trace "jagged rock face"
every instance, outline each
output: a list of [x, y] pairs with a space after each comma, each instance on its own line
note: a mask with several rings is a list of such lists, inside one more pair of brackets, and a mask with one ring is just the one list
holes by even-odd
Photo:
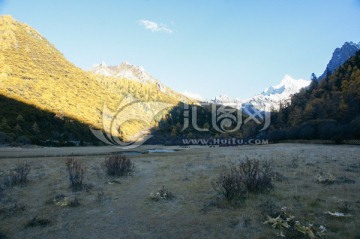
[[345, 42], [345, 44], [340, 48], [336, 48], [333, 54], [331, 59], [328, 64], [324, 72], [318, 79], [318, 81], [320, 81], [325, 78], [327, 74], [331, 74], [332, 73], [343, 64], [350, 58], [356, 54], [356, 52], [360, 50], [360, 42], [356, 44], [352, 42]]

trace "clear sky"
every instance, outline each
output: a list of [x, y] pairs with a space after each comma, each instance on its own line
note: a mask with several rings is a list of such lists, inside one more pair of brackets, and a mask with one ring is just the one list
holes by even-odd
[[153, 76], [175, 90], [181, 92], [186, 90], [197, 93], [207, 98], [211, 98], [221, 93], [232, 97], [247, 98], [259, 93], [268, 86], [278, 84], [286, 73], [295, 78], [309, 79], [312, 72], [321, 75], [335, 48], [342, 46], [345, 41], [360, 42], [360, 0], [138, 0], [108, 0], [104, 1], [88, 0], [0, 0], [0, 14], [9, 14], [19, 21], [24, 22], [35, 28], [61, 51], [67, 59], [84, 69], [89, 69], [93, 64], [104, 61], [109, 65], [117, 65], [124, 61], [143, 66]]

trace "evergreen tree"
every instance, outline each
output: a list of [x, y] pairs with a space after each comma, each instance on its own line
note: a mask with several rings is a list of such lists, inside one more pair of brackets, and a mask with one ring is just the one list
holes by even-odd
[[36, 122], [32, 125], [32, 131], [37, 135], [40, 131], [38, 126]]
[[19, 114], [16, 119], [18, 123], [20, 123], [24, 122], [24, 119], [22, 115], [20, 114]]
[[316, 75], [314, 74], [316, 73], [312, 73], [311, 76], [311, 80], [313, 81], [317, 81], [318, 80]]
[[11, 129], [7, 122], [6, 118], [3, 117], [0, 124], [0, 130], [3, 131], [7, 132], [11, 130]]
[[16, 124], [16, 126], [14, 128], [15, 133], [18, 135], [23, 131], [20, 125], [18, 124]]

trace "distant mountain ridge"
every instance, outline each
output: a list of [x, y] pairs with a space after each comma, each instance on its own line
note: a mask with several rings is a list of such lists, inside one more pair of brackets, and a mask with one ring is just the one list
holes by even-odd
[[292, 95], [299, 92], [303, 88], [309, 86], [311, 82], [310, 80], [305, 80], [301, 79], [297, 80], [293, 79], [290, 75], [285, 75], [282, 81], [277, 85], [266, 88], [263, 92], [249, 99], [232, 99], [225, 95], [220, 95], [216, 97], [210, 101], [211, 103], [220, 104], [231, 106], [234, 106], [238, 108], [244, 107], [248, 107], [251, 105], [259, 109], [271, 109], [278, 110], [282, 102], [289, 101]]
[[163, 84], [148, 73], [145, 70], [142, 66], [138, 66], [131, 64], [128, 62], [124, 62], [116, 66], [108, 66], [105, 62], [101, 62], [103, 63], [93, 65], [93, 66], [90, 70], [90, 72], [101, 75], [131, 80], [137, 81], [141, 83], [149, 83], [156, 84], [158, 87], [160, 91], [165, 92], [166, 88]]
[[318, 81], [320, 81], [325, 78], [327, 74], [331, 74], [333, 73], [342, 65], [349, 59], [357, 53], [360, 49], [360, 41], [358, 44], [351, 42], [345, 42], [341, 48], [336, 48], [333, 54], [331, 59], [327, 65], [325, 70], [322, 75], [318, 77]]

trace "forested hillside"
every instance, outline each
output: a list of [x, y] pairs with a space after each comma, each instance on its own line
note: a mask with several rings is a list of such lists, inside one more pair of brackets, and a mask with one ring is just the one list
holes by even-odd
[[[0, 93], [3, 106], [10, 102], [3, 99], [12, 99], [43, 111], [49, 112], [62, 118], [66, 118], [87, 126], [98, 129], [104, 129], [104, 125], [114, 120], [103, 114], [105, 104], [113, 112], [124, 115], [137, 113], [140, 119], [160, 112], [159, 120], [168, 111], [161, 111], [162, 107], [147, 108], [146, 104], [136, 108], [136, 112], [131, 112], [131, 108], [118, 113], [119, 106], [124, 99], [143, 102], [158, 101], [169, 105], [169, 110], [180, 102], [182, 99], [190, 103], [191, 101], [171, 90], [169, 95], [160, 91], [155, 83], [142, 83], [130, 80], [99, 76], [82, 70], [66, 60], [62, 54], [49, 42], [35, 30], [27, 25], [19, 22], [8, 16], [1, 16], [0, 21]], [[111, 133], [124, 138], [144, 130], [148, 130], [156, 125], [156, 121], [147, 122], [135, 119], [135, 122], [122, 125], [122, 127], [112, 131]], [[7, 112], [3, 112], [2, 116], [10, 126], [16, 125], [14, 117], [6, 116]], [[37, 125], [46, 131], [51, 130], [53, 126]], [[32, 118], [27, 115], [22, 115], [24, 119]], [[47, 138], [51, 141], [55, 138]], [[48, 136], [52, 134], [42, 134]], [[19, 114], [27, 114], [19, 112]]]
[[327, 76], [319, 82], [314, 78], [309, 88], [304, 89], [299, 93], [293, 96], [289, 105], [283, 105], [279, 112], [272, 114], [272, 122], [268, 135], [272, 140], [289, 139], [327, 139], [334, 140], [338, 142], [345, 139], [360, 139], [360, 50], [356, 55], [348, 60], [332, 74]]

